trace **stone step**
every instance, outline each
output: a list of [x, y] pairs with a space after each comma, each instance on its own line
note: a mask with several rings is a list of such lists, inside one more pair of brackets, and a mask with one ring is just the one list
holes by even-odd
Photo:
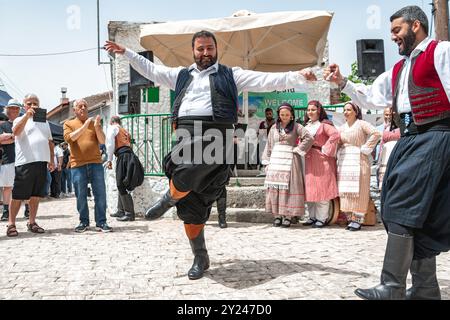
[[[226, 220], [232, 222], [240, 222], [263, 223], [272, 223], [273, 219], [272, 215], [265, 212], [265, 209], [260, 209], [238, 208], [227, 208], [226, 213]], [[217, 209], [213, 206], [210, 217], [209, 221], [218, 221], [218, 214]]]
[[265, 177], [232, 177], [231, 179], [230, 177], [229, 187], [239, 187], [258, 186], [262, 186], [264, 185]]
[[231, 186], [227, 187], [227, 207], [232, 208], [249, 208], [253, 209], [260, 208], [265, 208], [265, 199], [266, 193], [265, 189], [263, 185], [259, 186], [240, 186], [242, 187]]
[[248, 170], [238, 169], [237, 172], [237, 176], [240, 177], [254, 177], [258, 176], [261, 172], [262, 171], [256, 170]]
[[[229, 222], [238, 222], [261, 223], [273, 223], [273, 215], [266, 213], [265, 209], [233, 208], [227, 208], [226, 213], [226, 220]], [[175, 209], [171, 209], [161, 218], [164, 219], [180, 220], [177, 215]], [[211, 212], [209, 221], [213, 222], [218, 220], [218, 215], [217, 208], [213, 207]], [[137, 214], [138, 217], [142, 218], [145, 216], [142, 214]]]

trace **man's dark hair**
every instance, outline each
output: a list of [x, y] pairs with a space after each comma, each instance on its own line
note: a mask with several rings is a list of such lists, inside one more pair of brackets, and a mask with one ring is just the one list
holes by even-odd
[[417, 6], [407, 6], [399, 10], [390, 17], [391, 22], [396, 19], [401, 18], [402, 18], [411, 25], [414, 21], [418, 20], [423, 28], [426, 34], [428, 34], [429, 28], [429, 24], [427, 16], [421, 8]]
[[272, 108], [266, 108], [265, 110], [265, 114], [266, 113], [269, 111], [273, 112]]
[[215, 44], [215, 45], [217, 49], [217, 41], [214, 34], [208, 31], [204, 30], [203, 30], [194, 34], [192, 40], [192, 48], [194, 49], [195, 40], [198, 38], [202, 38], [203, 37], [208, 38], [212, 38]]
[[120, 116], [115, 116], [111, 117], [111, 123], [116, 123], [120, 125], [121, 125], [121, 120]]

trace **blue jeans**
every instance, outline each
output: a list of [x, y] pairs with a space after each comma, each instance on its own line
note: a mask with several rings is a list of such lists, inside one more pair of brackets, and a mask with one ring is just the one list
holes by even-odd
[[44, 188], [45, 192], [45, 196], [48, 196], [50, 192], [49, 191], [52, 179], [52, 177], [50, 171], [47, 170], [47, 176], [46, 183]]
[[93, 191], [95, 206], [95, 217], [96, 225], [99, 226], [106, 222], [106, 190], [104, 176], [104, 172], [102, 164], [88, 164], [83, 166], [71, 169], [73, 183], [77, 200], [77, 209], [80, 215], [80, 222], [89, 225], [89, 212], [87, 198], [87, 191], [88, 183], [90, 183]]
[[72, 191], [72, 184], [71, 173], [69, 168], [65, 168], [67, 169], [62, 169], [61, 176], [61, 189], [62, 193], [71, 193]]

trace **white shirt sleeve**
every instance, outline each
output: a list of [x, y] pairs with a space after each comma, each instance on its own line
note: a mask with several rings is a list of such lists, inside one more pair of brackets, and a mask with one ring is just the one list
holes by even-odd
[[108, 159], [108, 161], [112, 161], [115, 149], [115, 138], [119, 132], [119, 128], [116, 126], [109, 126], [107, 130], [106, 139], [106, 143], [105, 141], [106, 146], [106, 150]]
[[308, 87], [306, 79], [298, 72], [262, 72], [247, 70], [245, 70], [239, 67], [232, 68], [235, 82], [237, 86], [238, 92], [246, 91], [259, 92], [275, 91], [276, 90], [280, 91], [293, 88], [301, 90], [307, 90]]
[[152, 62], [144, 57], [129, 49], [126, 49], [124, 57], [129, 60], [131, 66], [143, 76], [154, 82], [165, 86], [171, 89], [171, 90], [175, 90], [176, 83], [179, 72], [183, 69], [183, 67], [171, 68], [163, 65], [159, 65]]
[[54, 151], [55, 155], [57, 158], [62, 157], [63, 157], [63, 153], [62, 149], [58, 146], [55, 146]]
[[446, 41], [442, 41], [444, 42], [439, 42], [436, 48], [434, 57], [435, 63], [435, 67], [436, 69], [442, 84], [446, 92], [447, 96], [450, 102], [450, 42]]
[[348, 80], [346, 85], [342, 91], [346, 94], [358, 105], [363, 108], [370, 109], [376, 109], [381, 110], [387, 107], [391, 107], [393, 98], [392, 91], [392, 68], [382, 74], [376, 79], [372, 85], [368, 86], [361, 83], [354, 83]]

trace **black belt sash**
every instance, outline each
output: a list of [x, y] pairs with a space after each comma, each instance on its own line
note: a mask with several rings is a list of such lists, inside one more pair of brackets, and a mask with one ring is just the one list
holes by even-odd
[[406, 136], [420, 134], [424, 133], [428, 131], [450, 131], [450, 118], [448, 118], [433, 122], [428, 124], [417, 126], [414, 122], [412, 112], [408, 113], [404, 113], [400, 114], [395, 121], [399, 128], [402, 136]]

